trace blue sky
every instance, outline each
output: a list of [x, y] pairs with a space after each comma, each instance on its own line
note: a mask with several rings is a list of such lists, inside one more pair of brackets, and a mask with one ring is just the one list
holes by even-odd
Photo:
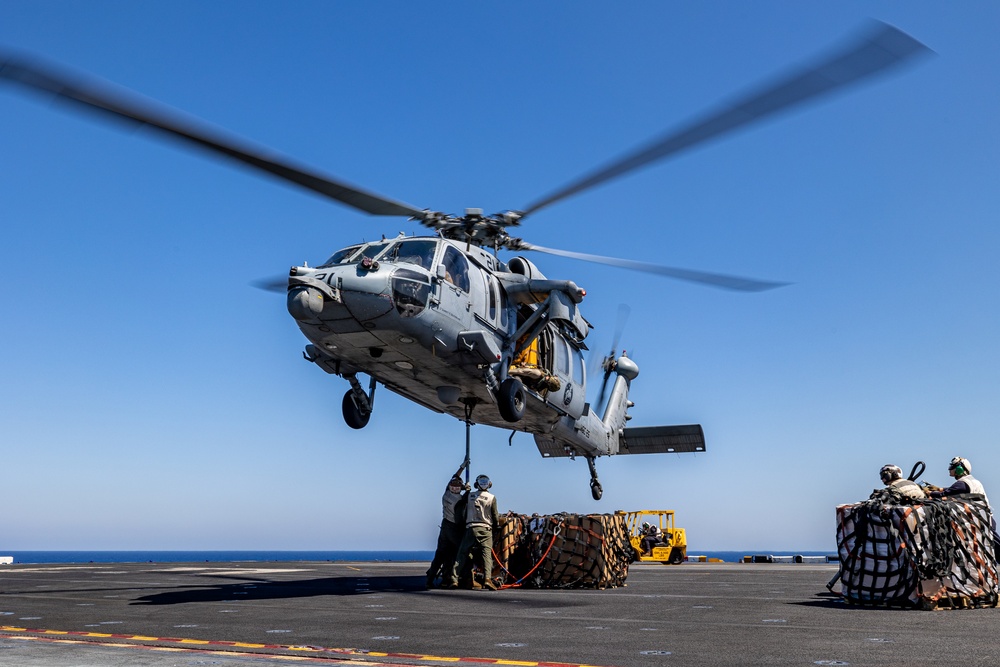
[[[632, 307], [622, 343], [642, 371], [632, 387], [634, 425], [702, 423], [708, 442], [706, 454], [600, 459], [603, 501], [591, 500], [585, 461], [541, 460], [530, 436], [474, 427], [473, 472], [491, 475], [502, 511], [550, 513], [674, 508], [694, 551], [834, 548], [834, 506], [868, 497], [883, 463], [928, 462], [925, 479], [944, 485], [949, 458], [967, 456], [989, 492], [1000, 482], [996, 419], [1000, 402], [998, 331], [1000, 104], [1000, 6], [987, 2], [770, 2], [241, 3], [11, 2], [0, 8], [0, 43], [123, 85], [350, 182], [421, 207], [459, 213], [468, 206], [493, 211], [522, 207], [586, 171], [834, 46], [875, 18], [898, 26], [936, 51], [933, 58], [552, 206], [526, 221], [522, 236], [538, 245], [794, 283], [761, 295], [726, 292], [554, 257], [531, 256], [550, 278], [572, 278], [589, 292], [582, 311], [597, 327], [587, 342], [602, 354], [610, 344], [619, 303]], [[420, 231], [412, 222], [372, 217], [139, 132], [115, 128], [5, 87], [0, 90], [0, 309], [0, 443], [2, 454], [0, 549], [433, 549], [443, 485], [464, 454], [464, 425], [380, 390], [370, 426], [358, 433], [343, 425], [339, 404], [347, 385], [301, 360], [302, 338], [280, 297], [249, 285], [360, 240]]]

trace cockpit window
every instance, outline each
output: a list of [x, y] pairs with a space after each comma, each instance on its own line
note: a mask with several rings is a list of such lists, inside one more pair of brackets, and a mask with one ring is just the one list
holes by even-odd
[[432, 290], [429, 275], [405, 268], [398, 268], [392, 278], [393, 302], [398, 313], [405, 318], [417, 317], [425, 308]]
[[356, 253], [361, 246], [362, 245], [356, 245], [338, 251], [335, 253], [318, 268], [333, 266], [339, 264], [348, 263], [352, 255]]
[[360, 254], [353, 258], [356, 261], [360, 261], [362, 258], [367, 257], [373, 259], [377, 257], [389, 244], [389, 242], [383, 242], [379, 243], [375, 243], [368, 245], [362, 250]]
[[442, 261], [445, 271], [445, 279], [467, 293], [469, 289], [468, 262], [464, 256], [453, 246], [447, 245]]
[[385, 256], [382, 261], [391, 262], [401, 262], [415, 264], [429, 271], [432, 265], [438, 241], [423, 239], [399, 241]]
[[320, 268], [341, 264], [346, 264], [354, 262], [359, 262], [362, 258], [367, 257], [373, 259], [389, 246], [390, 242], [384, 241], [378, 243], [354, 245], [334, 253]]

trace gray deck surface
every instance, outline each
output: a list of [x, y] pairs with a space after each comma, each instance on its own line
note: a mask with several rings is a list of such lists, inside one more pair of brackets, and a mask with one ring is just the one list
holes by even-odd
[[[831, 596], [824, 586], [837, 570], [835, 565], [793, 564], [633, 564], [626, 587], [606, 590], [544, 590], [462, 591], [424, 590], [424, 563], [322, 562], [241, 562], [237, 563], [41, 565], [0, 565], [0, 667], [52, 667], [204, 665], [244, 666], [290, 664], [289, 655], [310, 664], [477, 665], [488, 664], [544, 665], [553, 663], [626, 667], [677, 665], [996, 665], [1000, 656], [999, 609], [930, 612], [852, 607]], [[234, 647], [226, 642], [262, 645]]]

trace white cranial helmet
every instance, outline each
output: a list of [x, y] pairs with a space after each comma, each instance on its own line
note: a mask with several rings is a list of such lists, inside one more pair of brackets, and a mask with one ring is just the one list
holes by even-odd
[[888, 484], [893, 481], [902, 477], [902, 470], [897, 466], [892, 464], [888, 464], [882, 467], [879, 474], [881, 479], [884, 484]]
[[971, 463], [968, 459], [960, 457], [955, 457], [950, 461], [949, 468], [949, 472], [955, 470], [960, 466], [964, 471], [963, 476], [966, 474], [971, 474], [972, 468]]

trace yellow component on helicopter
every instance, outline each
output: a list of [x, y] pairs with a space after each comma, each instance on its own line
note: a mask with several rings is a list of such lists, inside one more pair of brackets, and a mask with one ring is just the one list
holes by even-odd
[[522, 352], [515, 356], [509, 370], [509, 374], [520, 379], [526, 387], [545, 396], [551, 391], [558, 391], [561, 386], [560, 380], [547, 369], [541, 365], [541, 359], [539, 339], [535, 337]]
[[539, 342], [536, 336], [525, 349], [514, 358], [512, 365], [514, 367], [539, 367], [540, 363]]
[[[664, 564], [681, 564], [687, 556], [686, 533], [684, 529], [675, 527], [673, 510], [641, 510], [630, 512], [618, 511], [614, 514], [624, 517], [628, 528], [630, 541], [638, 556], [639, 562], [660, 562]], [[646, 526], [656, 530], [646, 530]]]

